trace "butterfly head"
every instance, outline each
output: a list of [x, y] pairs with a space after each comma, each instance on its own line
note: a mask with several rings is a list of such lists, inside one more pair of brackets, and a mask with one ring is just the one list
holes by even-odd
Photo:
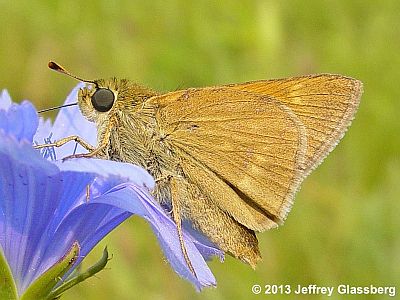
[[55, 62], [49, 62], [49, 68], [69, 76], [86, 83], [86, 86], [79, 90], [77, 103], [82, 113], [89, 121], [96, 122], [107, 120], [111, 115], [119, 111], [133, 111], [137, 106], [148, 98], [156, 95], [155, 92], [140, 86], [128, 80], [124, 79], [119, 80], [115, 78], [92, 80], [85, 80], [74, 75], [73, 75]]

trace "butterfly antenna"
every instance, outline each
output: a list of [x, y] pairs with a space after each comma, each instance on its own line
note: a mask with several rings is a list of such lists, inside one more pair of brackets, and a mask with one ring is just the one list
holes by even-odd
[[72, 74], [63, 67], [55, 62], [51, 61], [48, 63], [48, 67], [53, 70], [66, 75], [75, 79], [79, 81], [87, 82], [88, 83], [92, 83], [96, 85], [97, 88], [97, 83], [93, 80], [86, 80], [76, 76]]
[[59, 106], [48, 108], [41, 110], [38, 111], [38, 113], [41, 113], [53, 110], [60, 109], [66, 107], [73, 106], [78, 104], [78, 102], [74, 102], [76, 103], [71, 103]]

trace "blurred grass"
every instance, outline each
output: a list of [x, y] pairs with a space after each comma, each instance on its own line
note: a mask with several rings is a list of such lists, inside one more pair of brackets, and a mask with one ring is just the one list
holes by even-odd
[[[344, 139], [337, 148], [305, 182], [285, 226], [258, 236], [264, 260], [255, 271], [228, 256], [224, 264], [213, 260], [210, 265], [218, 281], [218, 287], [197, 294], [190, 284], [177, 277], [165, 261], [152, 231], [143, 220], [133, 218], [118, 228], [89, 255], [88, 262], [96, 260], [106, 243], [114, 255], [110, 268], [99, 275], [100, 280], [93, 279], [66, 293], [64, 299], [148, 299], [238, 299], [263, 298], [252, 295], [250, 289], [253, 284], [315, 284], [334, 287], [339, 284], [368, 285], [397, 285], [400, 277], [400, 221], [398, 215], [400, 208], [400, 124], [398, 116], [400, 106], [398, 86], [400, 61], [400, 1], [382, 1], [379, 5], [374, 1], [179, 1], [30, 1], [0, 1], [0, 88], [7, 88], [14, 100], [31, 99], [39, 109], [62, 103], [66, 95], [76, 83], [47, 69], [47, 60], [54, 59], [76, 74], [89, 79], [109, 76], [126, 77], [161, 91], [183, 88], [324, 72], [344, 74], [363, 80], [365, 92], [355, 121]], [[326, 299], [322, 296], [302, 296], [295, 299]], [[288, 299], [293, 297], [274, 295], [273, 299]], [[342, 299], [335, 293], [331, 299]], [[378, 295], [367, 299], [382, 299]]]

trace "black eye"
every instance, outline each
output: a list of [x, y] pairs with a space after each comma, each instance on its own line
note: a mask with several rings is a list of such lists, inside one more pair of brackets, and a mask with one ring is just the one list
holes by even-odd
[[91, 99], [92, 104], [95, 109], [100, 112], [106, 112], [110, 110], [113, 105], [115, 99], [114, 98], [114, 93], [110, 90], [106, 88], [98, 88], [92, 96]]

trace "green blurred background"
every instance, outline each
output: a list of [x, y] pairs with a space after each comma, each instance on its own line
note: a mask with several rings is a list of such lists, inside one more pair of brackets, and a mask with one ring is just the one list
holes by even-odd
[[[252, 295], [252, 284], [276, 284], [336, 286], [340, 284], [385, 286], [398, 284], [400, 276], [400, 118], [399, 84], [400, 76], [400, 1], [394, 1], [333, 1], [160, 1], [0, 1], [0, 88], [7, 88], [14, 100], [31, 99], [39, 109], [60, 104], [77, 82], [48, 70], [46, 66], [50, 58], [55, 60], [77, 75], [90, 79], [113, 76], [126, 77], [158, 90], [167, 91], [180, 88], [222, 84], [322, 72], [345, 74], [363, 80], [365, 90], [356, 119], [341, 144], [304, 183], [284, 227], [258, 235], [263, 259], [256, 271], [228, 256], [223, 264], [216, 260], [209, 263], [218, 281], [218, 287], [197, 293], [189, 283], [179, 278], [165, 261], [156, 239], [147, 223], [135, 216], [115, 230], [86, 259], [91, 263], [100, 256], [102, 248], [107, 245], [113, 256], [108, 269], [65, 294], [65, 299], [266, 299], [266, 295]], [[270, 299], [327, 299], [322, 296], [276, 296]], [[369, 296], [368, 299], [383, 299], [389, 296]], [[343, 299], [339, 294], [329, 299]]]

